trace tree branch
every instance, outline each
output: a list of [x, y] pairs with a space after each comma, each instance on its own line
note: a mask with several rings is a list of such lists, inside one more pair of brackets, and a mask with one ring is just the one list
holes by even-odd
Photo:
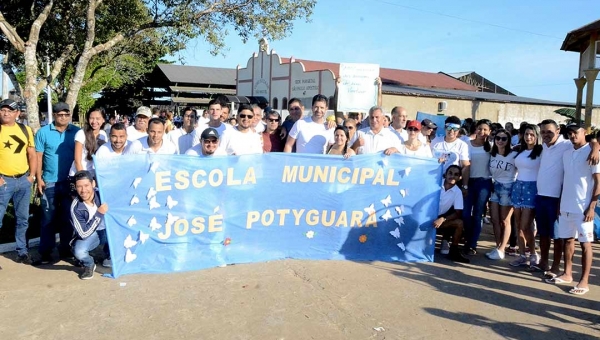
[[0, 12], [0, 29], [11, 43], [19, 52], [24, 53], [25, 48], [25, 44], [21, 37], [18, 34], [15, 28], [7, 22], [2, 12]]
[[64, 64], [69, 57], [74, 48], [74, 44], [69, 44], [63, 51], [60, 56], [53, 64], [50, 74], [49, 78], [42, 79], [38, 82], [37, 87], [38, 92], [42, 91], [45, 86], [50, 82], [51, 84], [61, 71]]
[[37, 45], [39, 38], [39, 34], [42, 26], [45, 22], [53, 6], [54, 0], [50, 0], [48, 4], [44, 8], [33, 23], [30, 31], [29, 38], [26, 44], [33, 44]]

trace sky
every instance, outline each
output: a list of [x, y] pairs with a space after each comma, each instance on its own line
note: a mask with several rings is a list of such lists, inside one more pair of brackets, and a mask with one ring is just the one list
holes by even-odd
[[[600, 0], [515, 0], [493, 1], [458, 0], [449, 1], [433, 0], [318, 0], [309, 23], [303, 19], [295, 21], [293, 32], [282, 40], [270, 42], [270, 47], [283, 57], [333, 62], [362, 63], [375, 63], [382, 67], [417, 71], [450, 73], [468, 71], [474, 71], [519, 96], [575, 103], [576, 89], [573, 79], [578, 76], [579, 54], [559, 50], [568, 32], [600, 19]], [[252, 53], [258, 51], [257, 39], [244, 43], [230, 28], [231, 35], [226, 38], [227, 49], [223, 55], [211, 56], [209, 45], [201, 39], [193, 41], [186, 50], [175, 56], [173, 60], [183, 59], [186, 65], [233, 68], [239, 65], [245, 66]], [[600, 84], [596, 83], [594, 103], [600, 103]]]

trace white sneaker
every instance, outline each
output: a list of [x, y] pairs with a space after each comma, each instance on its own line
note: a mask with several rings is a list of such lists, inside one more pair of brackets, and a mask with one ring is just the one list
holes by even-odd
[[440, 253], [443, 255], [448, 255], [450, 251], [450, 246], [448, 241], [444, 240], [442, 240]]
[[488, 257], [489, 259], [494, 260], [500, 260], [504, 259], [505, 255], [505, 253], [504, 252], [497, 249], [493, 249], [496, 250], [492, 252]]
[[491, 221], [490, 220], [486, 215], [483, 219], [484, 224], [491, 224]]
[[106, 258], [108, 259], [103, 260], [102, 265], [104, 267], [111, 268], [112, 266], [112, 262], [110, 258]]

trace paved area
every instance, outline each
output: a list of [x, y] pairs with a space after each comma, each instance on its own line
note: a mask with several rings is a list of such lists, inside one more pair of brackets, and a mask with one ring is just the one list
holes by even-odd
[[[473, 256], [471, 265], [455, 264], [438, 255], [435, 263], [401, 263], [289, 260], [231, 266], [200, 271], [165, 275], [129, 275], [114, 279], [102, 277], [100, 266], [93, 280], [83, 281], [76, 277], [80, 269], [64, 262], [39, 268], [13, 263], [14, 253], [0, 255], [0, 263], [4, 268], [0, 273], [0, 339], [429, 339], [600, 339], [600, 245], [594, 244], [595, 253], [590, 292], [580, 297], [566, 293], [572, 285], [556, 286], [543, 283], [538, 275], [508, 266], [509, 259], [495, 263], [480, 255]], [[479, 253], [487, 251], [492, 244], [483, 241]], [[575, 270], [578, 277], [580, 267], [576, 265]]]

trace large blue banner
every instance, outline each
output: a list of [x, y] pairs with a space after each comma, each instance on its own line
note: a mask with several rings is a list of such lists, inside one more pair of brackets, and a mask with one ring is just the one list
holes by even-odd
[[435, 235], [431, 222], [437, 217], [442, 170], [436, 160], [383, 154], [354, 156], [349, 159], [324, 155], [274, 154], [202, 158], [179, 155], [133, 155], [95, 162], [101, 198], [110, 206], [105, 217], [114, 277], [131, 273], [161, 273], [194, 270], [236, 263], [256, 262], [287, 258], [304, 259], [333, 259], [399, 261], [432, 261]]

